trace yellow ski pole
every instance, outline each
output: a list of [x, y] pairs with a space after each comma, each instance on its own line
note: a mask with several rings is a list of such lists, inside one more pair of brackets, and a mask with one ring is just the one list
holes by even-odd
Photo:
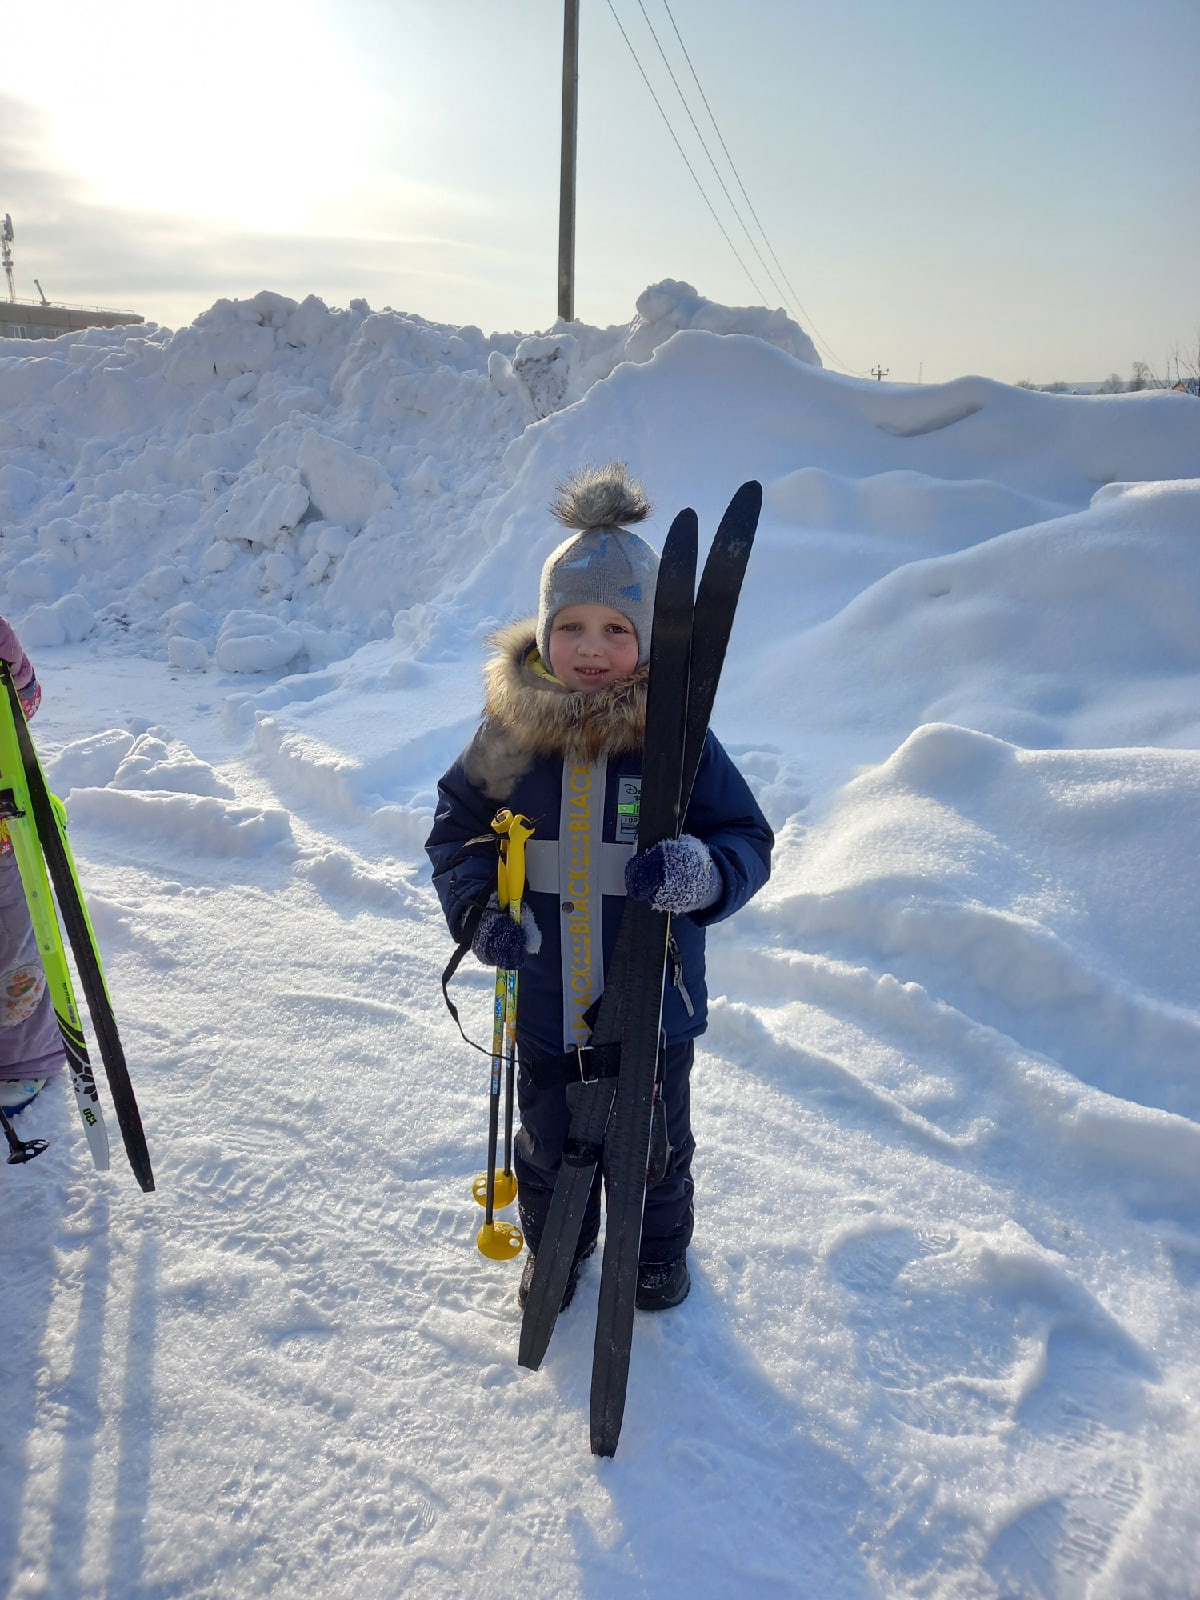
[[[485, 1219], [476, 1238], [479, 1250], [492, 1259], [508, 1259], [520, 1252], [523, 1242], [520, 1230], [512, 1224], [494, 1221], [494, 1207], [511, 1203], [516, 1194], [516, 1182], [512, 1167], [512, 1136], [517, 1014], [517, 971], [497, 969], [495, 981], [487, 1163], [486, 1171], [477, 1177], [472, 1188], [476, 1199], [485, 1206]], [[498, 812], [491, 825], [501, 839], [498, 869], [498, 902], [519, 924], [525, 879], [525, 841], [534, 830], [528, 819], [504, 809]], [[502, 1174], [496, 1170], [499, 1129], [499, 1101], [502, 1070], [506, 1089], [505, 1165]]]
[[[504, 1057], [505, 1021], [508, 993], [508, 972], [497, 968], [494, 986], [492, 1065], [489, 1108], [488, 1168], [477, 1175], [473, 1183], [473, 1194], [479, 1204], [489, 1207], [508, 1205], [515, 1197], [516, 1189], [515, 1178], [505, 1179], [495, 1173], [495, 1161], [498, 1139], [498, 1108]], [[512, 814], [506, 810], [499, 811], [492, 824], [493, 829], [502, 836], [498, 866], [498, 900], [503, 907], [507, 908], [507, 832]]]
[[[505, 1151], [504, 1180], [515, 1192], [516, 1182], [512, 1169], [512, 1148], [515, 1081], [518, 974], [515, 970], [508, 972], [505, 1014]], [[525, 842], [535, 829], [525, 816], [512, 815], [508, 827], [508, 839], [505, 863], [506, 869], [506, 897], [510, 916], [519, 926], [522, 916], [522, 906], [526, 876], [525, 857]]]

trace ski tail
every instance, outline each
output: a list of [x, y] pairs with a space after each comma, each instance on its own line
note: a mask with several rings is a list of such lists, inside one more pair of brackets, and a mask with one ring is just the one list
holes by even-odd
[[4, 815], [21, 879], [29, 915], [61, 1039], [78, 1110], [95, 1168], [107, 1171], [110, 1163], [109, 1141], [83, 1031], [72, 977], [65, 953], [44, 858], [32, 818], [32, 807], [8, 699], [0, 697], [0, 810]]
[[55, 835], [46, 841], [46, 856], [60, 911], [76, 963], [130, 1166], [143, 1192], [153, 1192], [155, 1181], [140, 1113], [104, 977], [99, 952], [80, 890], [73, 858], [66, 835], [55, 819]]
[[[2, 665], [6, 704], [0, 702], [0, 757], [7, 786], [21, 785], [19, 797], [32, 820], [37, 846], [30, 840], [18, 860], [33, 916], [30, 883], [32, 877], [39, 902], [38, 915], [50, 936], [46, 918], [54, 919], [48, 891], [51, 884], [85, 996], [130, 1165], [141, 1188], [148, 1193], [156, 1187], [141, 1119], [104, 977], [101, 960], [66, 835], [64, 807], [49, 792], [9, 669]], [[65, 955], [54, 924], [61, 976], [57, 974], [58, 960], [51, 956], [56, 975], [46, 972], [56, 991], [56, 1009], [82, 1117], [95, 1160], [94, 1127], [103, 1128]]]
[[534, 1274], [522, 1322], [518, 1355], [518, 1364], [536, 1371], [546, 1353], [579, 1246], [583, 1222], [602, 1149], [616, 1086], [615, 1078], [599, 1078], [570, 1084], [566, 1092], [573, 1115], [562, 1165], [535, 1258]]
[[[77, 1024], [67, 1020], [56, 1004], [56, 1016], [77, 1108], [95, 1168], [108, 1171], [110, 1164], [110, 1150], [107, 1130], [100, 1105], [93, 1069], [83, 1036]], [[72, 995], [71, 1010], [76, 1010]]]

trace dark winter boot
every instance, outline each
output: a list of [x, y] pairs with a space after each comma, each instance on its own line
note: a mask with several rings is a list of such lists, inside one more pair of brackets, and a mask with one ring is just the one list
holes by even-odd
[[[568, 1308], [574, 1296], [582, 1264], [594, 1251], [597, 1243], [593, 1239], [581, 1252], [573, 1263], [567, 1279], [559, 1309], [560, 1314]], [[531, 1250], [527, 1255], [525, 1264], [518, 1290], [518, 1300], [521, 1307], [525, 1307], [533, 1280], [537, 1259]]]
[[679, 1305], [687, 1296], [690, 1290], [690, 1279], [685, 1253], [671, 1261], [660, 1263], [643, 1263], [639, 1265], [635, 1304], [638, 1309], [645, 1311], [662, 1311]]

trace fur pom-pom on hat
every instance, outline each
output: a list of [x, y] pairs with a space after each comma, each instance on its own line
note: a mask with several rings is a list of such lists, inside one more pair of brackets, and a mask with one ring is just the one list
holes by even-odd
[[558, 487], [557, 496], [551, 508], [556, 519], [566, 527], [583, 531], [602, 528], [619, 527], [641, 522], [650, 514], [652, 507], [640, 482], [630, 477], [624, 463], [615, 461], [603, 467], [587, 465], [574, 472]]
[[584, 466], [561, 484], [551, 510], [559, 522], [579, 531], [551, 553], [542, 570], [537, 621], [537, 642], [542, 661], [549, 665], [549, 640], [555, 616], [566, 607], [578, 604], [605, 604], [630, 619], [639, 643], [639, 666], [648, 660], [654, 596], [659, 557], [644, 539], [624, 525], [643, 521], [653, 509], [641, 484], [629, 475], [624, 463], [613, 462], [603, 467]]

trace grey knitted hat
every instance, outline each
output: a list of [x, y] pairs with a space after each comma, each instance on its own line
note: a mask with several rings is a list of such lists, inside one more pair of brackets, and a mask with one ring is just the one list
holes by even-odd
[[590, 603], [608, 606], [626, 616], [634, 627], [639, 645], [638, 666], [648, 660], [655, 588], [660, 557], [643, 538], [623, 525], [643, 521], [652, 510], [641, 484], [629, 476], [623, 463], [613, 462], [603, 467], [585, 466], [561, 485], [551, 510], [563, 525], [580, 531], [559, 545], [549, 556], [542, 569], [537, 624], [537, 646], [543, 662], [548, 665], [551, 628], [556, 614], [570, 605]]

